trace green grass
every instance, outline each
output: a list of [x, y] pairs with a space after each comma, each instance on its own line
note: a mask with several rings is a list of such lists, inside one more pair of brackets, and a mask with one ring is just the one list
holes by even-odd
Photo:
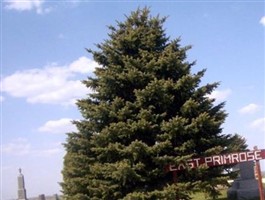
[[[212, 199], [208, 197], [207, 199], [207, 197], [204, 193], [200, 192], [196, 193], [192, 195], [192, 200], [210, 200]], [[225, 189], [221, 190], [220, 189], [221, 194], [218, 198], [217, 200], [227, 200], [227, 190]], [[265, 182], [263, 185], [263, 188], [265, 188]], [[257, 200], [259, 200], [258, 198]]]
[[[211, 198], [207, 198], [207, 196], [203, 193], [198, 192], [198, 193], [193, 194], [192, 196], [192, 200], [211, 200]], [[220, 190], [221, 194], [218, 198], [218, 200], [227, 200], [227, 193], [226, 195], [227, 190], [223, 189], [225, 190]]]
[[[207, 198], [207, 197], [204, 193], [200, 192], [196, 193], [192, 195], [192, 200], [211, 200], [211, 198]], [[220, 189], [221, 194], [218, 198], [217, 200], [227, 200], [227, 191], [226, 189], [222, 189], [221, 191]], [[263, 187], [265, 190], [265, 183], [263, 183]]]

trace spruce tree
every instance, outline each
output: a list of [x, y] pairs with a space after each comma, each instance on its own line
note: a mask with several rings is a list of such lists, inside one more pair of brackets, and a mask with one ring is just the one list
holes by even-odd
[[[167, 18], [158, 16], [152, 17], [148, 8], [138, 9], [126, 18], [124, 22], [117, 22], [116, 26], [109, 26], [109, 39], [97, 45], [97, 50], [87, 49], [101, 66], [95, 70], [95, 76], [83, 81], [85, 85], [94, 91], [88, 97], [78, 101], [77, 105], [83, 117], [83, 121], [74, 121], [79, 131], [69, 134], [65, 144], [66, 152], [64, 163], [62, 188], [66, 200], [109, 200], [122, 199], [127, 200], [150, 199], [165, 199], [169, 200], [182, 199], [189, 199], [189, 195], [194, 191], [203, 189], [215, 198], [218, 193], [215, 186], [226, 183], [227, 175], [223, 175], [224, 166], [208, 168], [204, 167], [184, 170], [177, 173], [177, 182], [173, 182], [172, 175], [164, 170], [166, 164], [178, 164], [192, 158], [241, 150], [246, 148], [244, 140], [238, 135], [231, 135], [222, 133], [222, 125], [227, 115], [224, 110], [224, 103], [216, 104], [214, 99], [209, 98], [209, 94], [218, 86], [218, 82], [201, 85], [201, 79], [204, 75], [206, 70], [202, 70], [196, 73], [190, 72], [195, 63], [186, 60], [187, 52], [192, 46], [180, 46], [180, 39], [170, 40], [162, 26]], [[239, 145], [230, 145], [236, 141]]]

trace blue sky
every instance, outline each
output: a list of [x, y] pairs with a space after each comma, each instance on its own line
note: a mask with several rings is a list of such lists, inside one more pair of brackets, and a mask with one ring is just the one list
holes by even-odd
[[74, 103], [76, 99], [85, 97], [90, 91], [79, 82], [92, 74], [94, 68], [98, 65], [92, 59], [91, 55], [86, 52], [85, 48], [96, 49], [95, 44], [99, 43], [108, 38], [108, 32], [107, 25], [116, 25], [116, 20], [121, 21], [125, 19], [124, 15], [140, 7], [149, 6], [153, 15], [168, 16], [165, 26], [167, 35], [172, 39], [182, 37], [181, 45], [192, 45], [193, 47], [188, 53], [188, 60], [198, 62], [192, 71], [196, 72], [206, 67], [207, 71], [202, 80], [202, 84], [220, 81], [220, 87], [210, 95], [218, 101], [226, 101], [225, 111], [229, 114], [223, 126], [225, 133], [238, 133], [246, 138], [250, 150], [255, 145], [261, 148], [265, 148], [265, 123], [264, 104], [265, 100], [264, 43], [265, 14], [264, 9], [264, 1], [136, 1], [49, 1], [45, 0], [15, 1], [4, 0], [1, 4], [1, 120], [1, 199], [5, 200], [17, 197], [17, 182], [18, 168], [22, 168], [26, 181], [27, 192], [29, 197], [41, 194], [52, 194], [61, 192], [58, 182], [62, 180], [61, 172], [63, 164], [64, 149], [61, 144], [66, 140], [65, 132], [76, 130], [69, 121], [82, 118]]

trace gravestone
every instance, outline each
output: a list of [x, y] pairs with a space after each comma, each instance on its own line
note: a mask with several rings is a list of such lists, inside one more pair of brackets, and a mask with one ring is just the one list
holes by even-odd
[[59, 200], [59, 198], [57, 194], [54, 194], [53, 198], [54, 196], [54, 200]]
[[46, 195], [43, 194], [39, 195], [39, 196], [38, 200], [46, 200], [45, 196]]
[[258, 182], [255, 178], [254, 171], [254, 162], [252, 161], [247, 161], [249, 162], [244, 162], [237, 164], [239, 165], [240, 175], [232, 184], [232, 186], [228, 189], [227, 194], [228, 200], [242, 200], [255, 199], [259, 199], [259, 191]]
[[27, 200], [27, 198], [25, 186], [24, 175], [23, 177], [22, 171], [23, 170], [19, 169], [18, 182], [18, 200]]

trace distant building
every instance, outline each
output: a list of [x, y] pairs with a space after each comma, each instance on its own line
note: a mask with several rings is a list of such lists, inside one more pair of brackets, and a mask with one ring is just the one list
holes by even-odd
[[35, 197], [27, 198], [25, 184], [24, 175], [23, 177], [22, 171], [23, 170], [19, 169], [18, 182], [18, 199], [16, 200], [62, 200], [62, 199], [59, 195], [55, 194], [54, 195], [46, 196], [43, 194], [42, 194], [37, 197]]

